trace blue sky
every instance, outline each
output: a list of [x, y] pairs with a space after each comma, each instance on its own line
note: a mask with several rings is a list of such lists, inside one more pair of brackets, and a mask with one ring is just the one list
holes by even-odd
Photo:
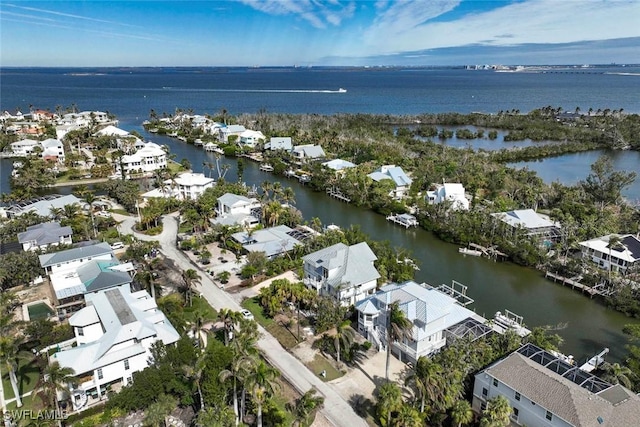
[[174, 66], [373, 65], [554, 64], [640, 63], [640, 1], [636, 0], [359, 0], [292, 0], [164, 1], [146, 0], [22, 1], [0, 0], [0, 66]]

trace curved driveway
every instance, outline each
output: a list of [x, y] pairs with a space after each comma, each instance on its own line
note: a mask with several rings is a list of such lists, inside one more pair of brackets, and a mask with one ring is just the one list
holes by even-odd
[[[357, 427], [369, 426], [338, 393], [328, 384], [322, 381], [303, 364], [283, 348], [278, 341], [259, 325], [258, 326], [261, 336], [257, 343], [264, 357], [302, 394], [314, 386], [325, 399], [322, 413], [334, 426]], [[158, 236], [148, 236], [134, 232], [135, 218], [114, 214], [114, 219], [120, 222], [119, 229], [122, 234], [132, 234], [138, 239], [148, 241], [158, 241], [161, 246], [161, 252], [168, 258], [173, 260], [180, 269], [197, 269], [201, 274], [201, 284], [197, 289], [217, 311], [224, 308], [238, 311], [242, 308], [235, 300], [213, 283], [208, 274], [190, 261], [176, 246], [176, 238], [178, 229], [177, 214], [163, 216], [163, 232]]]

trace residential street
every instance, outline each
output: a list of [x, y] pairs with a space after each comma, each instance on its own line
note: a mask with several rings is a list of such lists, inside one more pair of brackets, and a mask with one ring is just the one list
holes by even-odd
[[[259, 326], [261, 337], [258, 342], [258, 346], [267, 360], [282, 373], [283, 377], [287, 379], [299, 392], [304, 393], [314, 385], [325, 400], [324, 407], [321, 411], [326, 418], [336, 426], [356, 427], [369, 425], [359, 417], [343, 397], [330, 385], [322, 381], [315, 373], [311, 372], [297, 359], [283, 348], [276, 339]], [[132, 228], [135, 222], [134, 218], [115, 214], [114, 218], [118, 221], [122, 221], [119, 227], [120, 232], [124, 234], [133, 234], [141, 240], [152, 241], [158, 241], [161, 246], [161, 251], [167, 258], [171, 259], [182, 269], [195, 269], [199, 271], [202, 283], [198, 290], [217, 311], [223, 308], [235, 310], [241, 310], [240, 306], [234, 299], [212, 282], [208, 274], [190, 261], [176, 246], [176, 239], [178, 227], [176, 214], [167, 215], [163, 217], [163, 231], [161, 235], [152, 237], [132, 232]]]

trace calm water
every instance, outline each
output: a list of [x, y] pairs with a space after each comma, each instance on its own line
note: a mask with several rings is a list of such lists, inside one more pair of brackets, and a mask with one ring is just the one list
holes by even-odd
[[590, 166], [597, 161], [600, 156], [605, 155], [611, 158], [615, 169], [619, 171], [632, 171], [636, 172], [638, 176], [634, 182], [623, 191], [623, 196], [636, 205], [640, 205], [640, 152], [636, 151], [612, 151], [597, 150], [593, 151], [569, 154], [532, 161], [511, 163], [510, 166], [517, 167], [525, 167], [537, 173], [545, 182], [549, 183], [557, 181], [567, 184], [574, 184], [585, 179], [591, 173]]
[[[493, 112], [515, 109], [525, 112], [548, 105], [570, 110], [595, 108], [623, 109], [628, 112], [640, 112], [640, 76], [606, 74], [599, 70], [589, 73], [558, 73], [534, 74], [481, 72], [460, 70], [323, 70], [313, 69], [281, 70], [212, 69], [76, 70], [43, 69], [31, 70], [5, 69], [0, 71], [0, 109], [28, 109], [29, 105], [54, 110], [58, 104], [65, 107], [75, 104], [81, 110], [102, 110], [116, 114], [123, 129], [141, 131], [141, 122], [149, 117], [149, 111], [173, 113], [176, 108], [202, 113], [216, 113], [224, 108], [231, 114], [266, 110], [270, 112], [330, 114], [337, 113], [415, 114], [453, 111], [465, 113], [473, 111]], [[544, 280], [538, 272], [508, 264], [459, 255], [456, 246], [441, 242], [423, 230], [406, 230], [387, 223], [383, 217], [328, 198], [322, 194], [312, 192], [295, 181], [284, 180], [283, 184], [292, 186], [297, 196], [297, 205], [307, 219], [318, 217], [325, 223], [333, 223], [345, 227], [357, 223], [373, 237], [410, 250], [419, 263], [418, 279], [436, 285], [457, 280], [469, 286], [468, 295], [476, 300], [472, 307], [479, 313], [491, 316], [495, 311], [507, 309], [523, 315], [528, 326], [568, 323], [568, 327], [560, 332], [566, 342], [562, 349], [581, 360], [605, 347], [611, 347], [610, 359], [619, 360], [624, 354], [625, 339], [621, 332], [622, 326], [632, 321], [575, 292]], [[148, 139], [161, 144], [168, 144], [178, 160], [188, 158], [196, 171], [202, 171], [202, 162], [210, 156], [201, 150], [170, 138], [147, 134]], [[260, 171], [255, 163], [246, 163], [244, 180], [251, 186], [275, 178], [271, 175]], [[0, 160], [0, 191], [7, 192], [11, 160]], [[235, 180], [235, 159], [223, 159], [233, 167], [226, 179]], [[347, 93], [335, 93], [339, 87], [347, 89]], [[635, 71], [629, 68], [614, 71]]]
[[[420, 137], [416, 137], [416, 139], [424, 141], [428, 140], [455, 148], [491, 151], [495, 151], [504, 149], [521, 148], [532, 146], [539, 146], [556, 143], [553, 141], [534, 141], [530, 139], [526, 139], [519, 141], [505, 141], [504, 138], [508, 133], [497, 129], [497, 138], [493, 140], [489, 139], [487, 135], [493, 129], [480, 128], [473, 126], [461, 126], [457, 127], [437, 127], [439, 132], [443, 129], [453, 130], [454, 137], [442, 140], [437, 137], [428, 138]], [[472, 132], [476, 133], [480, 130], [484, 131], [484, 137], [473, 139], [458, 139], [455, 133], [459, 129], [466, 129]]]

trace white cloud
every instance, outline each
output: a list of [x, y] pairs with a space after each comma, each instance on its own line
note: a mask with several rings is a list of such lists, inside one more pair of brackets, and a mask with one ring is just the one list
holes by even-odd
[[251, 7], [254, 9], [270, 15], [296, 15], [310, 23], [314, 27], [323, 29], [329, 26], [339, 26], [343, 20], [352, 16], [355, 10], [355, 4], [353, 1], [349, 2], [342, 2], [338, 0], [319, 1], [317, 0], [238, 0], [239, 2]]
[[640, 1], [614, 1], [610, 2], [583, 0], [531, 0], [503, 6], [490, 11], [468, 15], [453, 21], [428, 23], [428, 20], [455, 7], [457, 1], [432, 4], [424, 2], [396, 3], [389, 6], [366, 31], [363, 38], [368, 54], [381, 54], [480, 44], [499, 46], [510, 46], [527, 43], [567, 43], [588, 40], [604, 40], [640, 36]]

